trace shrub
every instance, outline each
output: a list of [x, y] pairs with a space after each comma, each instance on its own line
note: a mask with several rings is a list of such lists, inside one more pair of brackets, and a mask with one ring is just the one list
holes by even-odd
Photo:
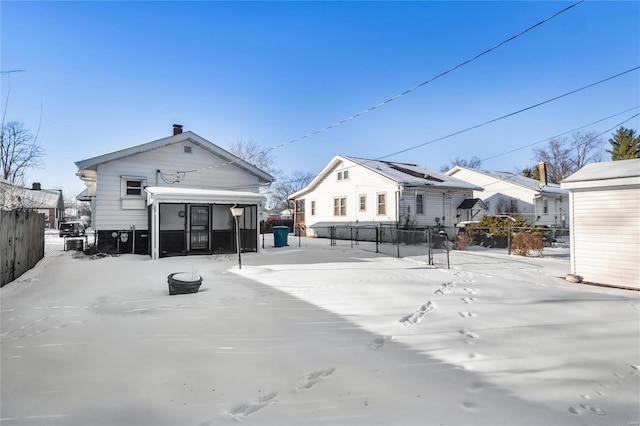
[[535, 251], [542, 253], [544, 246], [542, 236], [538, 233], [518, 232], [513, 235], [511, 243], [511, 249], [514, 254], [522, 256], [528, 256], [530, 252]]
[[463, 250], [461, 251], [467, 250], [468, 246], [472, 243], [473, 239], [470, 235], [465, 232], [462, 232], [458, 234], [457, 239], [456, 249], [459, 250]]

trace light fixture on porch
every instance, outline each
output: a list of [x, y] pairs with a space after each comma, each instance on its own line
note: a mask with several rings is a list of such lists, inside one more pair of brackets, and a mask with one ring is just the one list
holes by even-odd
[[241, 251], [239, 233], [239, 217], [243, 215], [244, 208], [238, 207], [234, 206], [230, 208], [231, 213], [235, 220], [236, 230], [236, 241], [237, 251], [238, 255], [239, 269], [241, 269]]

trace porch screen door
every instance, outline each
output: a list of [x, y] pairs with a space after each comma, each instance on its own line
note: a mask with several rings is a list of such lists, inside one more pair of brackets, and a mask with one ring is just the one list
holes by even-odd
[[209, 250], [209, 206], [191, 206], [190, 225], [190, 250]]

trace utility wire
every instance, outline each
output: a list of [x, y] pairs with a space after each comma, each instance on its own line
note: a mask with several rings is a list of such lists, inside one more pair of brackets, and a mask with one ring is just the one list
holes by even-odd
[[380, 103], [339, 121], [325, 127], [306, 134], [302, 136], [265, 150], [270, 151], [298, 142], [348, 122], [377, 109], [410, 93], [478, 59], [483, 56], [488, 54], [506, 44], [520, 37], [530, 31], [542, 25], [583, 2], [585, 0], [580, 0], [575, 3], [555, 13], [551, 16], [527, 28], [519, 33], [476, 55], [440, 73], [433, 77], [410, 88]]
[[377, 158], [377, 160], [383, 159], [403, 153], [431, 144], [478, 128], [495, 122], [521, 113], [573, 94], [621, 76], [636, 70], [640, 69], [640, 65], [615, 75], [601, 80], [552, 98], [546, 100], [530, 106], [493, 119], [464, 129], [423, 143], [380, 157]]
[[[341, 125], [377, 109], [428, 84], [490, 53], [504, 45], [518, 38], [532, 30], [542, 25], [573, 8], [586, 0], [578, 0], [578, 1], [566, 7], [531, 26], [474, 56], [440, 73], [435, 76], [412, 87], [386, 100], [353, 115], [322, 128], [278, 145], [266, 149], [265, 152], [269, 152], [303, 140]], [[235, 160], [217, 166], [207, 167], [193, 170], [188, 172], [194, 172], [227, 165], [234, 164]]]
[[[626, 110], [587, 124], [566, 132], [535, 142], [498, 154], [479, 160], [482, 162], [496, 158], [539, 144], [558, 138], [582, 129], [595, 124], [602, 122], [622, 114], [626, 113], [635, 109], [640, 108], [640, 106], [636, 106]], [[599, 135], [600, 136], [605, 133], [617, 127], [638, 116], [640, 114], [636, 114], [625, 120], [619, 124]]]

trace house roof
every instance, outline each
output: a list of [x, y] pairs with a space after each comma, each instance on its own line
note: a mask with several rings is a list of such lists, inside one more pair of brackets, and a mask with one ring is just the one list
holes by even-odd
[[422, 188], [461, 189], [482, 191], [482, 188], [459, 179], [413, 164], [368, 159], [336, 155], [311, 182], [307, 187], [289, 196], [293, 199], [311, 191], [342, 161], [348, 161], [378, 174], [401, 186], [414, 188], [418, 187]]
[[214, 190], [168, 187], [147, 187], [144, 189], [147, 194], [147, 203], [151, 204], [154, 202], [166, 202], [183, 203], [198, 202], [214, 204], [250, 204], [262, 202], [267, 199], [257, 193], [241, 191]]
[[629, 160], [624, 160], [589, 164], [563, 180], [561, 184], [563, 188], [571, 189], [595, 187], [635, 185], [640, 184], [640, 159], [631, 159]]
[[490, 171], [468, 168], [460, 166], [456, 166], [445, 173], [448, 175], [455, 175], [456, 171], [465, 170], [487, 176], [503, 182], [512, 184], [536, 192], [536, 193], [566, 195], [567, 191], [561, 188], [559, 184], [549, 183], [544, 185], [538, 180], [515, 173], [502, 171]]
[[27, 188], [10, 184], [5, 181], [1, 181], [0, 185], [3, 189], [3, 205], [8, 203], [13, 204], [17, 202], [23, 207], [36, 209], [41, 208], [45, 208], [64, 209], [64, 204], [61, 190], [50, 189], [34, 190]]
[[474, 208], [477, 204], [480, 204], [480, 208], [482, 208], [486, 210], [488, 210], [488, 209], [485, 203], [479, 198], [474, 198], [472, 199], [466, 199], [456, 208], [459, 209], [470, 209]]
[[197, 145], [222, 158], [230, 164], [234, 164], [252, 174], [256, 176], [264, 182], [270, 183], [275, 179], [269, 174], [245, 161], [194, 133], [190, 131], [187, 131], [182, 133], [153, 141], [82, 160], [76, 161], [75, 163], [79, 170], [97, 170], [98, 165], [128, 157], [181, 142], [188, 141]]

